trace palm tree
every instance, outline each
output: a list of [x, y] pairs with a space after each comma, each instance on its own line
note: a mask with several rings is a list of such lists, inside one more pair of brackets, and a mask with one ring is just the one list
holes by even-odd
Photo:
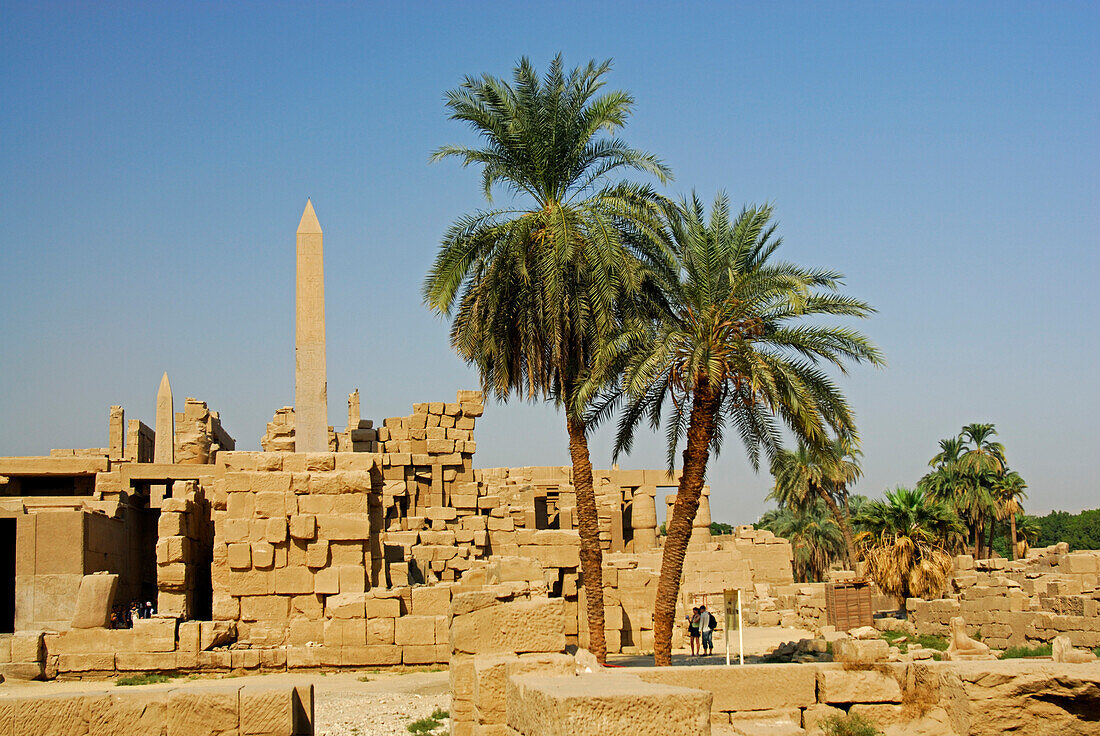
[[1026, 492], [1027, 484], [1017, 471], [1009, 471], [995, 478], [993, 485], [993, 491], [996, 503], [997, 517], [1000, 521], [1008, 518], [1010, 526], [1010, 546], [1011, 556], [1013, 560], [1017, 559], [1017, 517], [1023, 510], [1020, 500], [1027, 497]]
[[823, 580], [832, 562], [843, 555], [845, 550], [845, 541], [840, 528], [830, 510], [818, 499], [813, 499], [807, 506], [792, 509], [784, 508], [776, 511], [764, 525], [764, 516], [760, 526], [787, 540], [792, 546], [794, 572], [799, 582], [818, 582]]
[[989, 440], [996, 432], [993, 424], [973, 423], [963, 427], [959, 439], [962, 443], [963, 452], [958, 461], [964, 469], [979, 475], [996, 475], [1004, 473], [1006, 464], [1003, 444]]
[[581, 562], [592, 651], [601, 663], [605, 658], [601, 548], [581, 384], [595, 383], [593, 356], [618, 328], [620, 321], [645, 294], [650, 273], [671, 268], [662, 216], [669, 203], [648, 186], [608, 180], [622, 168], [651, 174], [664, 182], [671, 172], [652, 155], [635, 150], [611, 134], [626, 124], [634, 99], [624, 91], [601, 92], [611, 62], [591, 63], [566, 73], [559, 54], [542, 79], [526, 58], [515, 68], [512, 83], [487, 75], [469, 78], [445, 96], [452, 119], [463, 121], [479, 134], [481, 147], [445, 146], [434, 153], [433, 160], [456, 157], [466, 165], [480, 165], [485, 196], [490, 202], [493, 187], [500, 185], [512, 193], [511, 207], [477, 211], [458, 219], [448, 231], [422, 290], [431, 310], [452, 317], [451, 344], [464, 359], [478, 368], [485, 389], [505, 401], [514, 393], [529, 399], [546, 398], [564, 409], [576, 492]]
[[[1004, 474], [1006, 467], [1003, 445], [990, 439], [996, 432], [993, 424], [973, 423], [963, 427], [958, 436], [939, 441], [941, 450], [929, 463], [934, 469], [917, 484], [927, 491], [932, 498], [950, 503], [967, 526], [974, 557], [983, 557], [983, 535], [989, 519], [996, 515], [996, 500], [993, 488], [996, 479]], [[994, 525], [988, 524], [991, 538]]]
[[669, 467], [674, 464], [678, 446], [685, 437], [681, 478], [664, 546], [654, 614], [655, 664], [670, 665], [672, 628], [684, 559], [711, 452], [720, 450], [727, 421], [739, 435], [755, 469], [762, 449], [771, 460], [779, 450], [781, 424], [807, 445], [821, 445], [829, 435], [855, 438], [854, 420], [843, 395], [820, 363], [829, 363], [843, 371], [848, 362], [882, 363], [879, 350], [852, 328], [827, 326], [804, 319], [817, 315], [867, 316], [874, 311], [865, 303], [838, 293], [842, 275], [828, 270], [813, 270], [770, 260], [779, 244], [770, 206], [746, 208], [731, 221], [727, 196], [717, 196], [708, 219], [698, 197], [683, 203], [681, 214], [670, 223], [680, 267], [679, 277], [662, 282], [668, 309], [649, 329], [623, 338], [620, 345], [627, 353], [621, 397], [625, 400], [615, 452], [629, 451], [639, 420], [646, 415], [654, 428], [661, 426], [665, 398], [672, 400], [666, 429]]
[[[781, 449], [771, 463], [771, 471], [776, 481], [768, 498], [789, 509], [801, 508], [818, 501], [822, 502], [832, 515], [842, 534], [848, 564], [853, 567], [857, 557], [848, 513], [847, 486], [859, 478], [862, 472], [856, 458], [860, 454], [851, 441], [839, 436], [813, 447], [800, 441], [794, 451]], [[839, 507], [844, 503], [845, 509]]]
[[945, 588], [951, 568], [951, 557], [948, 551], [954, 539], [963, 532], [957, 516], [946, 503], [931, 500], [921, 488], [913, 490], [898, 486], [894, 491], [886, 491], [886, 501], [869, 501], [862, 508], [856, 521], [863, 530], [858, 537], [868, 568], [868, 573], [883, 592], [896, 598], [902, 606], [908, 597], [933, 597]]
[[1020, 512], [1015, 515], [1015, 523], [1016, 531], [1019, 536], [1019, 540], [1014, 547], [1014, 554], [1016, 559], [1026, 556], [1028, 548], [1038, 542], [1042, 534], [1042, 530], [1037, 518]]

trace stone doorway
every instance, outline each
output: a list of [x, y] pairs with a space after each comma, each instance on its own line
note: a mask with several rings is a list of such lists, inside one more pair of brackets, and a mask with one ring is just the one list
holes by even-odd
[[15, 611], [16, 536], [16, 519], [0, 519], [0, 633], [14, 633]]

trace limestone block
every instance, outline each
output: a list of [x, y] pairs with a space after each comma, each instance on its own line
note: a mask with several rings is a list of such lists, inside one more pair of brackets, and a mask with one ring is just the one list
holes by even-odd
[[104, 695], [99, 693], [85, 695], [69, 693], [54, 694], [6, 699], [2, 701], [7, 708], [0, 711], [0, 733], [13, 734], [17, 736], [84, 736], [88, 733], [87, 726], [87, 703], [95, 697]]
[[394, 665], [402, 664], [402, 647], [390, 645], [367, 645], [365, 646], [344, 646], [339, 652], [339, 663], [343, 666], [351, 666], [356, 667]]
[[324, 606], [323, 603], [324, 596], [317, 594], [304, 594], [291, 596], [291, 616], [302, 616], [312, 619], [319, 619], [323, 617]]
[[859, 670], [821, 669], [817, 674], [819, 697], [820, 701], [828, 704], [843, 703], [901, 703], [901, 691], [899, 683], [894, 677], [875, 670]]
[[130, 736], [164, 736], [167, 719], [167, 699], [165, 691], [146, 691], [134, 690], [123, 693], [104, 693], [87, 701], [88, 736], [116, 736], [121, 733]]
[[11, 661], [18, 663], [37, 662], [43, 659], [44, 653], [44, 631], [18, 631], [11, 635], [10, 641]]
[[302, 619], [298, 618], [290, 621], [288, 637], [288, 643], [292, 646], [302, 646], [315, 644], [324, 640], [324, 634], [323, 621], [317, 620], [317, 621]]
[[361, 565], [357, 566], [342, 566], [338, 568], [341, 593], [363, 593], [366, 589], [366, 583], [365, 568]]
[[332, 567], [329, 567], [318, 570], [314, 578], [314, 589], [317, 594], [336, 594], [340, 592], [340, 575], [339, 568]]
[[197, 621], [188, 621], [179, 623], [177, 634], [178, 638], [176, 647], [178, 651], [189, 652], [196, 652], [200, 650], [201, 632], [201, 622]]
[[238, 687], [227, 686], [215, 688], [180, 688], [171, 691], [168, 697], [166, 736], [230, 736], [238, 733], [239, 721], [239, 698]]
[[537, 654], [520, 656], [512, 654], [498, 655], [483, 655], [475, 657], [473, 661], [474, 676], [472, 697], [480, 722], [484, 724], [504, 724], [506, 720], [507, 693], [508, 679], [513, 676], [535, 673], [550, 676], [572, 677], [575, 673], [576, 665], [574, 658], [566, 654]]
[[395, 627], [393, 618], [372, 618], [367, 620], [367, 645], [390, 645], [394, 644], [395, 638]]
[[254, 513], [258, 518], [281, 519], [287, 515], [286, 502], [286, 492], [273, 492], [265, 491], [252, 494], [254, 499]]
[[287, 520], [286, 517], [267, 519], [264, 529], [264, 540], [272, 544], [278, 544], [287, 541]]
[[329, 564], [330, 554], [330, 543], [326, 540], [317, 540], [308, 545], [306, 555], [306, 563], [307, 567], [316, 569], [325, 567]]
[[232, 596], [227, 593], [214, 591], [212, 605], [212, 615], [215, 620], [220, 621], [231, 621], [239, 618], [239, 599]]
[[265, 685], [245, 685], [239, 691], [239, 720], [241, 736], [289, 736], [295, 733], [295, 702], [297, 695], [293, 687]]
[[293, 539], [304, 540], [312, 540], [316, 538], [317, 530], [316, 517], [308, 514], [303, 514], [290, 517], [289, 527], [290, 535]]
[[534, 599], [493, 605], [460, 615], [456, 615], [452, 621], [451, 642], [454, 651], [472, 654], [543, 652], [560, 652], [565, 649], [564, 618], [564, 599]]
[[71, 626], [75, 629], [104, 628], [110, 624], [110, 614], [118, 584], [118, 575], [112, 574], [83, 575], [78, 590], [75, 611], [73, 615]]
[[146, 672], [169, 671], [177, 668], [175, 652], [116, 652], [115, 657], [115, 669], [121, 672]]
[[326, 616], [330, 618], [355, 619], [364, 619], [364, 596], [360, 593], [340, 593], [342, 594], [327, 596], [325, 603]]
[[315, 593], [314, 582], [314, 575], [309, 569], [298, 567], [288, 567], [275, 571], [275, 593], [282, 595], [287, 595], [311, 593]]
[[111, 652], [100, 652], [96, 653], [74, 654], [63, 654], [58, 657], [58, 671], [62, 673], [101, 672], [115, 671], [115, 654]]
[[275, 574], [284, 572], [282, 570], [251, 570], [247, 571], [231, 571], [229, 578], [229, 591], [233, 596], [271, 594], [275, 592]]
[[365, 514], [341, 515], [318, 514], [316, 518], [319, 537], [330, 541], [347, 540], [366, 540], [370, 538], [370, 524], [369, 515]]
[[366, 631], [365, 622], [361, 619], [327, 619], [324, 624], [324, 642], [326, 647], [361, 646], [366, 646]]
[[158, 564], [167, 564], [179, 562], [190, 563], [190, 541], [187, 537], [179, 536], [167, 537], [159, 539], [156, 545], [156, 555]]
[[431, 616], [409, 615], [397, 618], [394, 623], [394, 641], [398, 646], [413, 645], [436, 645], [435, 634], [435, 618]]
[[890, 651], [890, 644], [884, 639], [872, 639], [870, 640], [840, 640], [833, 643], [833, 657], [835, 662], [866, 663], [884, 661], [888, 658]]
[[570, 734], [574, 736], [603, 736], [626, 733], [636, 736], [702, 736], [710, 733], [711, 694], [696, 689], [647, 683], [629, 675], [600, 673], [571, 677], [549, 677], [537, 674], [519, 675], [509, 678], [507, 725], [524, 736], [549, 736], [553, 734]]
[[290, 599], [285, 596], [272, 596], [245, 596], [240, 599], [242, 620], [249, 621], [279, 622], [287, 620], [290, 610]]
[[246, 519], [233, 519], [225, 518], [219, 529], [226, 543], [238, 543], [248, 541], [250, 534], [250, 521]]
[[275, 562], [274, 551], [272, 544], [265, 542], [253, 542], [251, 545], [251, 553], [252, 565], [257, 568], [264, 569], [268, 569], [273, 567]]
[[[817, 702], [817, 682], [814, 668], [799, 664], [769, 664], [732, 667], [714, 666], [695, 667], [691, 671], [698, 676], [691, 679], [692, 684], [713, 693], [715, 711], [768, 710], [810, 706]], [[684, 682], [681, 675], [672, 668], [641, 669], [638, 674], [644, 681], [670, 685]]]
[[824, 704], [815, 704], [804, 709], [802, 724], [805, 730], [813, 733], [817, 733], [821, 725], [827, 718], [846, 715], [843, 709]]
[[181, 513], [165, 512], [162, 511], [158, 520], [158, 536], [162, 537], [186, 535], [186, 524], [185, 515]]
[[259, 649], [236, 649], [230, 651], [230, 665], [232, 669], [257, 669], [260, 665]]
[[401, 647], [402, 655], [402, 663], [409, 665], [419, 665], [439, 663], [448, 661], [450, 653], [449, 648], [445, 645], [438, 646], [429, 644], [430, 645], [406, 645]]

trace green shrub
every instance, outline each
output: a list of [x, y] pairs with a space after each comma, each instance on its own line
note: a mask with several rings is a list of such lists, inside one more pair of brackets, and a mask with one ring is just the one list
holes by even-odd
[[1037, 657], [1048, 657], [1052, 656], [1052, 645], [1048, 643], [1031, 647], [1027, 646], [1008, 647], [1002, 654], [1000, 658], [1005, 659]]
[[834, 715], [827, 718], [820, 725], [821, 730], [825, 736], [883, 736], [883, 732], [878, 729], [871, 721], [858, 714]]
[[116, 686], [135, 686], [165, 683], [170, 681], [180, 676], [175, 674], [141, 673], [143, 674], [132, 675], [119, 678], [116, 682]]
[[917, 637], [917, 643], [922, 647], [936, 650], [941, 652], [947, 650], [949, 643], [946, 637], [928, 634], [924, 634]]
[[431, 715], [425, 718], [409, 723], [406, 727], [409, 732], [418, 736], [425, 736], [441, 726], [441, 721], [449, 717], [449, 712], [445, 710], [437, 708]]

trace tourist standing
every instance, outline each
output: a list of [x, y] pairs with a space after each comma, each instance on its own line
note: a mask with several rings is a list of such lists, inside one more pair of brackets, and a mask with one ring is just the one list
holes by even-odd
[[694, 607], [690, 615], [686, 617], [688, 622], [688, 630], [690, 641], [690, 648], [692, 656], [698, 656], [699, 652], [700, 632], [700, 608]]
[[703, 604], [698, 610], [699, 626], [699, 630], [701, 637], [701, 649], [704, 657], [713, 653], [713, 631], [716, 626], [716, 620]]

